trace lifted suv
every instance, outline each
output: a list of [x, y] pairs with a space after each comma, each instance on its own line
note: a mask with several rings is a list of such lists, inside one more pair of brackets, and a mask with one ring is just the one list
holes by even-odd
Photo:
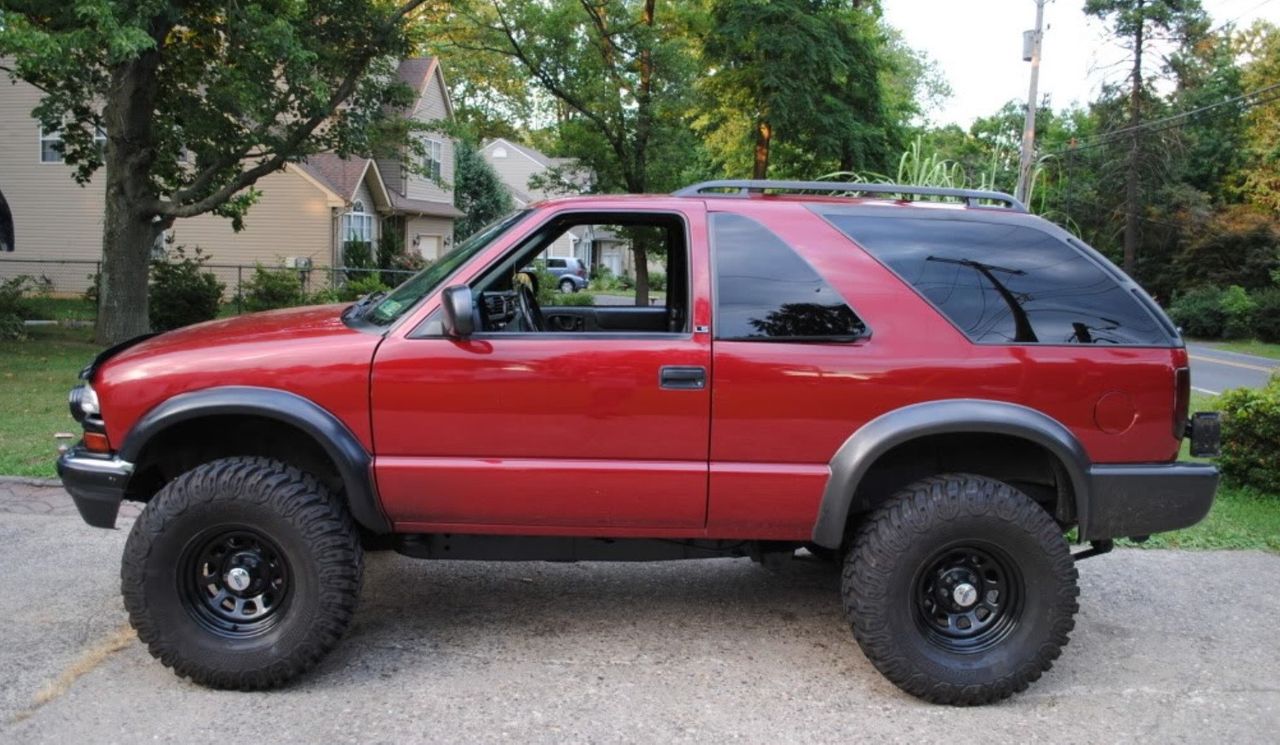
[[[389, 294], [350, 305], [276, 311], [207, 323], [109, 348], [87, 367], [70, 403], [85, 438], [57, 462], [64, 482], [89, 525], [113, 527], [121, 499], [147, 503], [127, 540], [122, 571], [125, 606], [139, 636], [162, 663], [204, 685], [245, 689], [276, 686], [304, 672], [332, 647], [350, 624], [361, 585], [363, 549], [379, 546], [427, 559], [550, 560], [666, 559], [741, 556], [772, 564], [802, 548], [842, 565], [842, 601], [856, 640], [876, 667], [905, 691], [935, 703], [976, 704], [1005, 698], [1042, 676], [1066, 644], [1077, 608], [1076, 559], [1108, 550], [1112, 540], [1191, 526], [1209, 511], [1219, 475], [1211, 465], [1175, 462], [1184, 436], [1202, 453], [1217, 447], [1213, 418], [1188, 419], [1189, 359], [1176, 329], [1146, 294], [1102, 256], [1004, 194], [886, 185], [712, 181], [666, 196], [610, 196], [549, 200], [492, 225]], [[522, 268], [568, 230], [602, 224], [664, 258], [668, 284], [662, 304], [540, 307]], [[1071, 530], [1090, 547], [1073, 555], [1063, 534]]]

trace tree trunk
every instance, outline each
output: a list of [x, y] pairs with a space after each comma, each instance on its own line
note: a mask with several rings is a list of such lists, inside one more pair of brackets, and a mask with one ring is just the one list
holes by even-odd
[[647, 265], [648, 253], [645, 245], [637, 241], [632, 242], [632, 252], [635, 265], [635, 306], [649, 306], [649, 281]]
[[103, 257], [98, 294], [98, 312], [94, 340], [101, 345], [112, 345], [149, 331], [148, 292], [148, 273], [153, 245], [161, 231], [151, 218], [141, 218], [131, 206], [117, 175], [108, 171], [103, 238]]
[[1138, 25], [1135, 35], [1134, 60], [1131, 89], [1129, 126], [1131, 130], [1131, 140], [1126, 167], [1125, 225], [1124, 236], [1124, 271], [1132, 277], [1136, 270], [1136, 257], [1140, 234], [1139, 218], [1140, 214], [1139, 171], [1141, 163], [1141, 132], [1138, 128], [1141, 122], [1142, 58], [1145, 26], [1143, 0], [1137, 2]]
[[768, 121], [761, 119], [757, 121], [756, 142], [754, 156], [753, 179], [766, 179], [769, 162], [769, 155], [772, 133], [771, 126]]

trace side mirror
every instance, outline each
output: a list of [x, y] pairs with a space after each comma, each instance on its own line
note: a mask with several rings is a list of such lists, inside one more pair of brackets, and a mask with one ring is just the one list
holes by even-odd
[[475, 332], [475, 317], [471, 289], [465, 285], [447, 287], [442, 294], [444, 321], [444, 331], [446, 335], [456, 338], [466, 338]]

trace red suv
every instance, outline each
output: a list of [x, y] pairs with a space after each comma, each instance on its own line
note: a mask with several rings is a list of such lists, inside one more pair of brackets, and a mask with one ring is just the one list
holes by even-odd
[[[858, 643], [876, 667], [905, 691], [936, 703], [975, 704], [1007, 698], [1049, 670], [1073, 627], [1078, 595], [1076, 559], [1109, 550], [1112, 540], [1191, 526], [1209, 510], [1219, 476], [1211, 465], [1175, 462], [1184, 436], [1203, 454], [1217, 445], [1216, 419], [1188, 416], [1188, 357], [1177, 330], [1144, 291], [1098, 253], [1004, 194], [890, 185], [731, 181], [700, 184], [668, 196], [602, 196], [546, 201], [490, 226], [393, 291], [350, 305], [281, 310], [202, 324], [109, 348], [88, 365], [70, 403], [85, 437], [57, 462], [62, 479], [89, 525], [113, 527], [121, 499], [147, 503], [124, 548], [122, 591], [131, 622], [155, 658], [202, 685], [243, 689], [277, 686], [305, 671], [338, 641], [356, 610], [365, 548], [386, 548], [428, 559], [545, 560], [667, 559], [741, 556], [772, 564], [802, 548], [841, 565], [843, 604]], [[666, 273], [662, 291], [592, 296], [592, 304], [548, 308], [525, 266], [565, 235], [594, 236], [573, 246], [594, 265]], [[1092, 547], [1071, 554], [1066, 532]]]

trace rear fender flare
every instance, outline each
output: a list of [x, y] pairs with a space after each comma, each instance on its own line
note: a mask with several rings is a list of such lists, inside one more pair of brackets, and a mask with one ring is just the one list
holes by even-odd
[[830, 474], [812, 534], [813, 543], [833, 550], [842, 544], [854, 496], [862, 479], [880, 457], [897, 446], [918, 438], [941, 434], [981, 433], [1007, 435], [1027, 440], [1043, 447], [1059, 460], [1070, 480], [1075, 499], [1076, 516], [1081, 527], [1088, 524], [1088, 509], [1090, 461], [1083, 447], [1071, 432], [1058, 421], [1034, 409], [1012, 403], [975, 399], [952, 399], [915, 404], [886, 413], [860, 427], [843, 443], [829, 462]]

